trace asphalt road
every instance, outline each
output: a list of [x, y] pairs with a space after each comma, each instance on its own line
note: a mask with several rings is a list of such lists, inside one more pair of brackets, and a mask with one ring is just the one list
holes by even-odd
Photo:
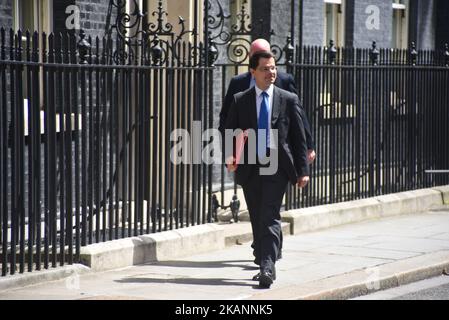
[[449, 300], [449, 275], [443, 275], [441, 276], [424, 280], [393, 288], [381, 291], [368, 295], [356, 298], [353, 300]]

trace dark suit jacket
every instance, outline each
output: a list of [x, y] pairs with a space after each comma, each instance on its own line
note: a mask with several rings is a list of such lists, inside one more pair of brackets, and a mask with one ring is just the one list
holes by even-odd
[[[247, 90], [249, 88], [251, 79], [251, 72], [247, 72], [236, 76], [231, 79], [225, 98], [222, 108], [220, 112], [220, 118], [219, 131], [224, 135], [224, 128], [231, 104], [232, 103], [234, 94]], [[278, 87], [293, 93], [297, 95], [297, 91], [295, 83], [293, 78], [291, 74], [286, 73], [278, 71], [276, 80], [274, 85]], [[309, 122], [305, 112], [300, 104], [300, 115], [304, 125], [305, 134], [306, 134], [307, 149], [315, 149], [315, 144], [312, 135]]]
[[[304, 130], [303, 123], [300, 117], [300, 109], [298, 96], [275, 86], [273, 93], [273, 98], [271, 124], [271, 129], [278, 129], [278, 140], [276, 144], [278, 148], [278, 168], [284, 169], [288, 176], [291, 183], [295, 184], [300, 176], [305, 176], [309, 175], [309, 168], [307, 162], [307, 149]], [[235, 95], [232, 102], [224, 128], [227, 129], [240, 129], [244, 130], [249, 129], [258, 130], [257, 120], [256, 97], [255, 87]], [[248, 164], [248, 143], [245, 146], [245, 163], [239, 164], [236, 173], [236, 182], [241, 185], [245, 184], [253, 170], [257, 168], [255, 164]], [[232, 155], [226, 154], [226, 158]]]

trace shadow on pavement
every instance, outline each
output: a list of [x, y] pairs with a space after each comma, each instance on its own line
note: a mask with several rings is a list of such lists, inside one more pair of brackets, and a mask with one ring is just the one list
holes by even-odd
[[190, 268], [218, 268], [235, 267], [239, 267], [245, 270], [257, 270], [260, 268], [254, 264], [252, 260], [232, 260], [216, 261], [218, 260], [210, 261], [198, 261], [176, 260], [171, 260], [169, 261], [161, 261], [145, 264], [142, 265], [154, 265], [167, 267]]
[[[161, 272], [162, 273], [148, 273], [148, 274], [131, 277], [127, 277], [119, 280], [115, 280], [115, 282], [122, 283], [163, 283], [184, 284], [199, 285], [220, 286], [224, 285], [235, 286], [250, 286], [258, 289], [257, 282], [253, 282], [251, 278], [252, 276], [247, 279], [234, 279], [221, 277], [217, 278], [212, 275], [210, 277], [206, 278], [191, 277], [183, 275], [169, 274]], [[175, 260], [173, 261], [164, 261], [147, 264], [145, 265], [150, 265], [168, 267], [184, 268], [207, 269], [214, 268], [223, 269], [221, 276], [226, 275], [226, 268], [241, 268], [244, 270], [253, 270], [257, 271], [259, 268], [255, 265], [247, 265], [253, 261], [249, 260], [237, 260], [215, 261], [195, 261]]]

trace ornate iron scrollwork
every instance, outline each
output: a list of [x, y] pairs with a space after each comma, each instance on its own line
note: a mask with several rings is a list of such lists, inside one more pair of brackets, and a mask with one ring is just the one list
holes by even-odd
[[[210, 13], [206, 19], [209, 30], [218, 30], [215, 35], [212, 35], [212, 31], [209, 31], [209, 38], [214, 41], [218, 45], [222, 45], [228, 43], [231, 39], [230, 33], [225, 30], [225, 21], [231, 17], [231, 15], [226, 15], [221, 4], [217, 1], [218, 8], [218, 12], [215, 16]], [[212, 10], [212, 6], [210, 1], [208, 0], [207, 3], [209, 14]]]
[[[163, 9], [162, 5], [162, 1], [159, 1], [157, 11], [152, 12], [152, 16], [156, 16], [157, 14], [157, 25], [153, 23], [149, 23], [148, 27], [148, 31], [150, 34], [171, 35], [173, 29], [173, 25], [168, 22], [164, 25], [164, 21], [163, 16], [168, 16], [168, 13]], [[182, 19], [182, 23], [185, 21], [181, 18]]]
[[[185, 65], [194, 66], [200, 63], [201, 57], [205, 53], [200, 51], [200, 45], [194, 45], [190, 46], [190, 59], [182, 59], [180, 51], [186, 35], [198, 36], [195, 28], [192, 30], [187, 30], [185, 26], [185, 21], [182, 17], [178, 16], [178, 22], [180, 29], [179, 34], [173, 31], [174, 27], [171, 23], [165, 20], [168, 15], [167, 11], [163, 9], [162, 1], [158, 1], [158, 8], [150, 14], [156, 18], [156, 22], [146, 22], [147, 13], [143, 13], [140, 9], [136, 0], [131, 0], [133, 8], [132, 13], [126, 13], [126, 0], [110, 0], [106, 26], [106, 36], [112, 36], [113, 32], [116, 31], [117, 41], [115, 51], [111, 54], [115, 63], [122, 64], [126, 61], [137, 61], [139, 52], [142, 63], [162, 65], [169, 61], [175, 62], [179, 65]], [[117, 11], [114, 23], [111, 23], [113, 9]]]
[[246, 11], [247, 0], [243, 1], [240, 11], [236, 16], [238, 22], [226, 28], [226, 25], [231, 18], [231, 14], [226, 14], [219, 0], [215, 0], [216, 14], [212, 13], [212, 3], [208, 0], [207, 4], [209, 8], [207, 20], [209, 24], [209, 38], [214, 42], [216, 46], [221, 46], [225, 47], [228, 60], [238, 64], [246, 60], [249, 54], [249, 49], [250, 41], [248, 38], [251, 34], [251, 24], [246, 23], [250, 18]]
[[[225, 51], [227, 56], [227, 60], [233, 63], [240, 64], [247, 60], [249, 53], [249, 49], [251, 42], [251, 37], [253, 34], [253, 27], [257, 24], [263, 24], [263, 19], [255, 23], [250, 23], [251, 19], [247, 6], [248, 4], [246, 0], [243, 1], [239, 11], [235, 16], [237, 21], [227, 28], [226, 29], [226, 24], [230, 24], [231, 14], [226, 14], [219, 0], [214, 0], [214, 6], [212, 5], [211, 0], [207, 0], [207, 4], [209, 13], [207, 19], [210, 32], [209, 37], [218, 46], [225, 47]], [[283, 55], [283, 49], [276, 45], [272, 45], [271, 49], [275, 56], [276, 61], [279, 61]], [[274, 34], [273, 30], [271, 30], [270, 35]]]
[[275, 44], [271, 44], [271, 50], [275, 57], [275, 60], [278, 64], [280, 62], [284, 54], [284, 51], [279, 45]]
[[[170, 62], [179, 65], [195, 66], [205, 61], [207, 56], [210, 66], [217, 59], [220, 52], [226, 52], [227, 60], [233, 63], [240, 64], [248, 60], [251, 38], [254, 34], [253, 26], [263, 24], [263, 20], [251, 23], [247, 0], [243, 1], [239, 11], [235, 16], [236, 21], [231, 24], [231, 14], [226, 14], [219, 0], [209, 0], [205, 1], [207, 16], [204, 21], [208, 24], [209, 36], [207, 42], [203, 48], [198, 40], [197, 25], [191, 30], [187, 30], [184, 19], [179, 17], [178, 22], [180, 31], [176, 33], [172, 24], [166, 20], [168, 13], [163, 6], [163, 1], [158, 1], [156, 10], [149, 15], [140, 9], [137, 0], [110, 0], [109, 5], [105, 32], [108, 37], [116, 36], [115, 49], [109, 48], [109, 55], [116, 64], [133, 63], [162, 65]], [[284, 52], [283, 48], [273, 44], [271, 48], [277, 62], [281, 61]], [[187, 36], [193, 36], [194, 41], [188, 45], [187, 54], [188, 58], [182, 57]], [[147, 21], [148, 16], [156, 18], [153, 22]], [[131, 7], [131, 12], [126, 12], [126, 7]], [[221, 46], [226, 50], [217, 50]], [[274, 34], [273, 29], [270, 34]]]
[[241, 7], [241, 11], [236, 16], [239, 23], [232, 25], [232, 29], [235, 35], [236, 34], [247, 34], [252, 31], [252, 27], [250, 23], [246, 28], [246, 20], [250, 21], [250, 16], [246, 13], [245, 4], [246, 6], [248, 1], [244, 0]]

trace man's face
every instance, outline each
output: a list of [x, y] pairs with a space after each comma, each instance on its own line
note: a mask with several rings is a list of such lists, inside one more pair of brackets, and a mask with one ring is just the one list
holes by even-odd
[[270, 85], [274, 83], [277, 75], [276, 67], [274, 58], [260, 58], [257, 69], [250, 69], [251, 73], [255, 79], [257, 86], [262, 90], [267, 90]]

